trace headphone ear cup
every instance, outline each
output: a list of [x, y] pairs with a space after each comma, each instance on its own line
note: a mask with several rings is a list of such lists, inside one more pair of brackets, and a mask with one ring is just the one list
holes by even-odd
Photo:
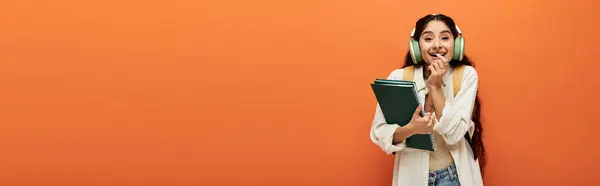
[[420, 50], [418, 41], [411, 39], [409, 43], [410, 52], [413, 62], [416, 64], [422, 60], [421, 52]]
[[462, 36], [458, 36], [460, 37], [455, 38], [454, 48], [454, 52], [453, 59], [455, 60], [462, 61], [462, 60], [464, 56], [464, 52], [465, 42], [463, 37]]

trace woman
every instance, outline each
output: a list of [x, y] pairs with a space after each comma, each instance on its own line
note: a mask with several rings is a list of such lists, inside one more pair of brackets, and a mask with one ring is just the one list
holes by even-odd
[[[387, 78], [399, 80], [409, 77], [416, 83], [419, 96], [424, 106], [419, 106], [414, 113], [418, 113], [423, 108], [426, 114], [422, 117], [414, 114], [412, 120], [406, 125], [387, 124], [379, 106], [377, 106], [371, 130], [371, 140], [388, 154], [395, 154], [395, 163], [393, 173], [393, 186], [460, 186], [476, 186], [483, 185], [481, 171], [485, 163], [485, 150], [481, 139], [482, 127], [480, 120], [480, 104], [477, 96], [478, 88], [478, 78], [477, 73], [468, 57], [463, 54], [464, 45], [460, 31], [451, 18], [441, 14], [426, 15], [417, 21], [411, 37], [411, 50], [406, 54], [404, 68], [394, 70]], [[433, 152], [406, 147], [405, 139], [414, 134], [434, 134], [437, 150]], [[453, 75], [458, 66], [462, 67], [462, 81], [453, 82]], [[453, 85], [460, 82], [460, 90], [454, 96]], [[405, 70], [409, 68], [414, 70]]]

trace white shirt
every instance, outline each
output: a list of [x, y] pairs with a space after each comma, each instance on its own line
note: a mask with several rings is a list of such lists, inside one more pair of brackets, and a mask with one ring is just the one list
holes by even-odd
[[[442, 112], [442, 116], [439, 121], [435, 120], [436, 123], [433, 129], [439, 133], [447, 144], [456, 165], [461, 186], [481, 186], [483, 183], [478, 162], [473, 158], [473, 154], [469, 145], [464, 138], [464, 135], [467, 131], [472, 137], [475, 125], [471, 120], [471, 113], [473, 109], [476, 94], [478, 87], [478, 78], [476, 70], [470, 66], [466, 66], [464, 70], [461, 88], [456, 97], [454, 97], [452, 82], [452, 77], [453, 69], [450, 69], [443, 78], [443, 90], [446, 100], [445, 106]], [[429, 169], [429, 151], [406, 147], [405, 141], [392, 146], [393, 135], [396, 129], [400, 125], [392, 124], [387, 124], [378, 104], [376, 110], [370, 133], [371, 140], [383, 150], [387, 154], [391, 154], [395, 152], [392, 186], [427, 186]], [[425, 104], [425, 94], [427, 90], [423, 76], [423, 67], [419, 67], [414, 69], [414, 75], [413, 79], [416, 84], [420, 101]], [[386, 79], [402, 80], [403, 76], [403, 69], [396, 69]]]

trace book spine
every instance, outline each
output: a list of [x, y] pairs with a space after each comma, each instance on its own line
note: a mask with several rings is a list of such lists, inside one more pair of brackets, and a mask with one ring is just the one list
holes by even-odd
[[[413, 94], [415, 99], [415, 101], [416, 99], [420, 106], [422, 105], [422, 104], [419, 98], [416, 88], [416, 85], [413, 81]], [[422, 108], [419, 114], [420, 114], [421, 117], [424, 117], [424, 108]]]

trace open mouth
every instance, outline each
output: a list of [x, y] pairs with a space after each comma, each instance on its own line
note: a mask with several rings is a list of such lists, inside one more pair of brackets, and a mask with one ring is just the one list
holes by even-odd
[[438, 56], [435, 54], [441, 54], [439, 55], [446, 57], [444, 56], [448, 53], [428, 53], [431, 55], [429, 56], [436, 57]]

